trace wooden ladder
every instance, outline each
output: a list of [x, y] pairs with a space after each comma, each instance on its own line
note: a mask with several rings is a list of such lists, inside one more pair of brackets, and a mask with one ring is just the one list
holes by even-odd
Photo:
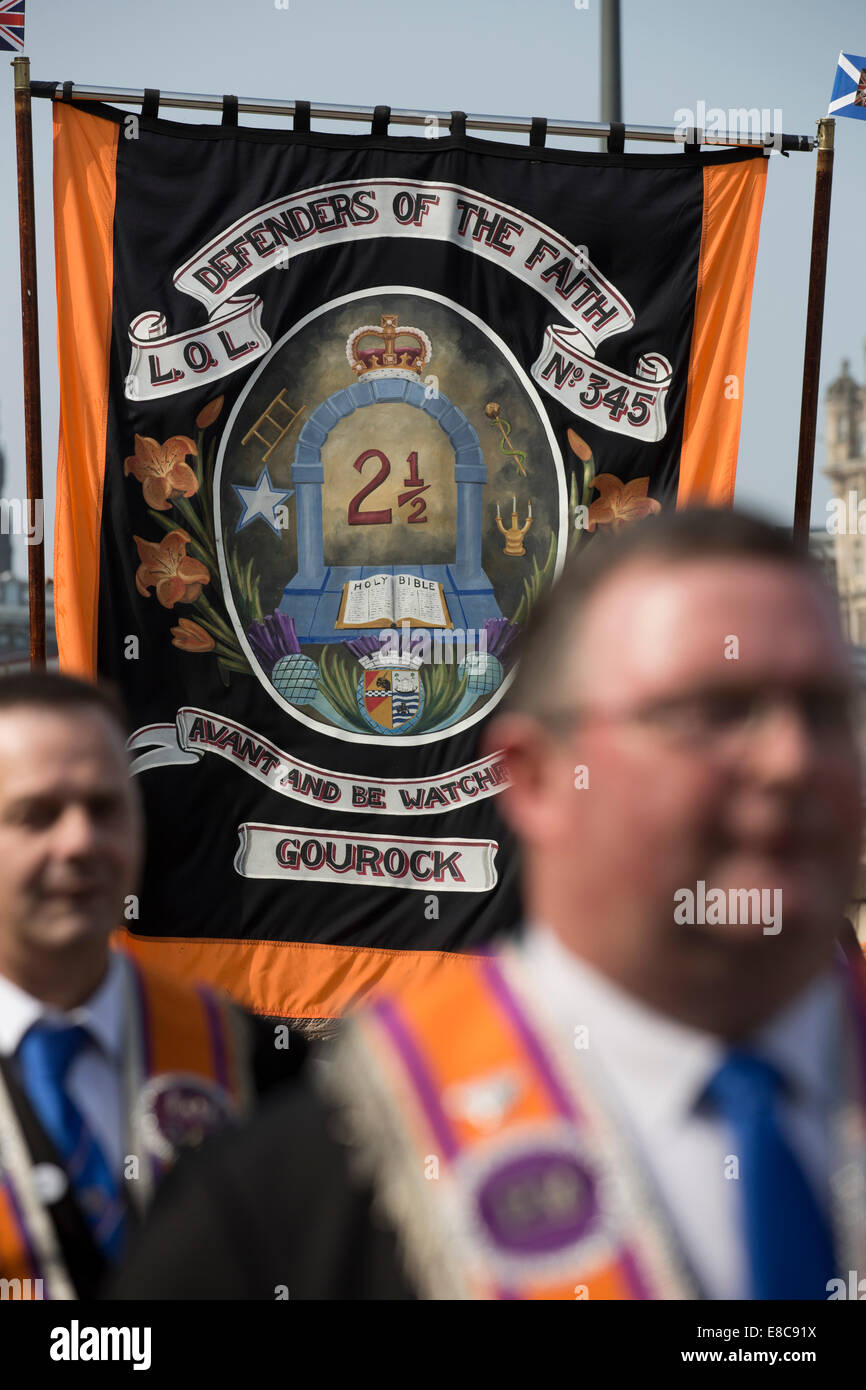
[[[266, 447], [262, 457], [262, 462], [266, 463], [277, 446], [289, 432], [297, 419], [304, 412], [305, 404], [296, 411], [284, 400], [286, 388], [283, 388], [272, 401], [241, 441], [244, 446], [254, 436]], [[270, 440], [261, 428], [267, 424], [277, 431], [276, 437]], [[283, 424], [272, 414], [278, 409], [288, 414], [288, 421]]]

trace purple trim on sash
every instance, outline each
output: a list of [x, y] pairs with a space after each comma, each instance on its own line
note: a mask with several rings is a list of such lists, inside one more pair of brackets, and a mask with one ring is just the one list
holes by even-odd
[[143, 1074], [147, 1077], [152, 1076], [153, 1062], [152, 1030], [147, 1000], [147, 993], [142, 973], [133, 957], [126, 955], [126, 959], [131, 967], [135, 984], [139, 1008]]
[[0, 1186], [4, 1188], [8, 1197], [9, 1207], [20, 1238], [27, 1253], [29, 1265], [32, 1272], [31, 1278], [40, 1278], [42, 1274], [24, 1219], [11, 1179], [7, 1178]]
[[529, 1056], [553, 1103], [560, 1115], [575, 1123], [581, 1118], [572, 1099], [560, 1082], [549, 1062], [545, 1052], [525, 1018], [505, 979], [497, 962], [493, 957], [487, 957], [480, 962], [481, 973], [489, 989]]
[[633, 1298], [637, 1301], [653, 1301], [653, 1297], [641, 1273], [635, 1256], [627, 1246], [621, 1245], [617, 1251], [617, 1258], [625, 1275], [632, 1288]]
[[220, 1007], [211, 992], [199, 986], [196, 991], [204, 1007], [210, 1035], [215, 1076], [217, 1081], [225, 1090], [230, 1091], [227, 1055]]
[[399, 1055], [416, 1091], [429, 1125], [445, 1157], [452, 1162], [461, 1150], [450, 1124], [440, 1104], [437, 1087], [423, 1059], [393, 1002], [384, 998], [372, 1006], [372, 1010], [389, 1036], [391, 1042]]
[[[512, 993], [495, 957], [489, 956], [481, 962], [480, 968], [487, 985], [524, 1047], [559, 1113], [574, 1125], [578, 1124], [582, 1118], [572, 1098], [561, 1084], [532, 1028], [527, 1021], [518, 1002]], [[615, 1256], [631, 1288], [633, 1298], [638, 1301], [652, 1300], [652, 1295], [631, 1249], [626, 1244], [620, 1244]], [[497, 1295], [501, 1298], [520, 1297], [504, 1290]]]

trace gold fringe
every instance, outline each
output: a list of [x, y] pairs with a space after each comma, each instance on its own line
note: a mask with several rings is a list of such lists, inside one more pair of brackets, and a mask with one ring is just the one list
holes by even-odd
[[343, 1027], [343, 1019], [339, 1017], [333, 1018], [314, 1018], [297, 1017], [284, 1020], [291, 1028], [300, 1033], [310, 1042], [328, 1041], [339, 1037]]

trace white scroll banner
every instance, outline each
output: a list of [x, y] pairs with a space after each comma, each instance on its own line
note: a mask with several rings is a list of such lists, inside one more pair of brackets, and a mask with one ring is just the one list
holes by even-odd
[[128, 328], [132, 354], [125, 386], [126, 398], [138, 400], [153, 400], [199, 386], [203, 379], [215, 380], [228, 375], [260, 357], [270, 349], [271, 341], [261, 324], [262, 300], [256, 295], [231, 297], [220, 306], [205, 326], [179, 334], [169, 335], [165, 315], [157, 311], [144, 312]]
[[[132, 358], [124, 392], [130, 399], [153, 400], [196, 387], [209, 378], [221, 378], [261, 356], [271, 345], [261, 326], [262, 299], [239, 293], [269, 269], [287, 270], [295, 259], [312, 249], [389, 237], [430, 239], [459, 246], [508, 272], [540, 294], [566, 323], [547, 327], [542, 356], [569, 351], [572, 371], [590, 369], [602, 341], [635, 325], [635, 313], [628, 301], [591, 261], [586, 246], [572, 244], [548, 226], [507, 205], [462, 186], [429, 181], [372, 179], [343, 181], [308, 188], [259, 207], [223, 231], [174, 272], [175, 288], [201, 301], [210, 318], [204, 328], [169, 336], [165, 316], [156, 310], [137, 316], [130, 328]], [[647, 409], [647, 385], [640, 371], [644, 364], [666, 364], [668, 380], [671, 365], [657, 353], [642, 356], [637, 379], [601, 367], [606, 384], [602, 397], [624, 386], [632, 393], [624, 409], [618, 395], [599, 408], [579, 402], [580, 391], [542, 381], [551, 394], [568, 395], [570, 408], [603, 428], [652, 442], [664, 435], [663, 386], [655, 381], [652, 407]], [[572, 385], [587, 389], [578, 377]]]
[[497, 841], [446, 839], [430, 841], [414, 837], [378, 836], [252, 823], [238, 825], [239, 847], [233, 864], [237, 873], [246, 878], [288, 880], [372, 887], [390, 887], [431, 892], [487, 892], [499, 881], [495, 864]]
[[672, 379], [672, 365], [666, 357], [655, 353], [644, 354], [639, 360], [634, 378], [602, 364], [582, 351], [582, 335], [566, 328], [550, 325], [545, 331], [544, 347], [530, 370], [534, 380], [549, 394], [563, 403], [569, 411], [612, 432], [624, 433], [647, 442], [657, 442], [666, 433], [665, 400]]
[[134, 775], [160, 767], [196, 765], [207, 752], [228, 760], [274, 792], [306, 804], [376, 815], [429, 815], [455, 809], [496, 794], [509, 784], [502, 754], [495, 754], [438, 776], [416, 779], [372, 779], [330, 771], [298, 760], [240, 723], [195, 707], [183, 707], [177, 710], [175, 723], [144, 726], [131, 736], [126, 747], [134, 756], [129, 770]]
[[505, 204], [462, 186], [429, 181], [373, 179], [365, 181], [347, 181], [309, 188], [259, 207], [218, 235], [176, 271], [173, 278], [176, 289], [199, 299], [210, 315], [274, 265], [282, 269], [309, 250], [352, 242], [373, 241], [388, 237], [442, 241], [459, 246], [508, 271], [536, 291], [594, 346], [633, 325], [636, 315], [627, 300], [590, 260], [587, 247], [573, 245], [550, 227]]

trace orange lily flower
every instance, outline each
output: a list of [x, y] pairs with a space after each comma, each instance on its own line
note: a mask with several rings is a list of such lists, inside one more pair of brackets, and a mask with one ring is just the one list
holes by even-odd
[[168, 511], [172, 498], [193, 496], [198, 491], [198, 481], [194, 472], [184, 461], [187, 456], [197, 454], [196, 444], [187, 436], [174, 436], [160, 446], [153, 438], [135, 435], [135, 454], [126, 459], [124, 465], [125, 477], [131, 473], [142, 483], [144, 500], [151, 508]]
[[135, 577], [136, 587], [143, 596], [149, 597], [149, 589], [154, 585], [158, 602], [170, 610], [178, 602], [192, 603], [198, 598], [204, 584], [210, 583], [210, 574], [206, 566], [186, 553], [186, 544], [191, 540], [187, 533], [178, 529], [168, 533], [159, 544], [133, 536], [141, 562]]
[[626, 525], [650, 515], [661, 511], [661, 503], [647, 496], [649, 477], [635, 479], [626, 484], [613, 475], [605, 473], [594, 476], [591, 486], [602, 495], [589, 506], [587, 530], [593, 531], [597, 525], [610, 527], [612, 532], [618, 532]]
[[171, 628], [172, 638], [172, 644], [186, 652], [195, 653], [203, 653], [213, 650], [215, 645], [213, 637], [199, 624], [185, 617], [180, 619], [178, 626]]
[[203, 407], [199, 412], [196, 418], [196, 425], [198, 429], [204, 430], [214, 423], [221, 411], [224, 401], [224, 396], [220, 395]]
[[570, 427], [567, 431], [567, 436], [570, 447], [575, 454], [585, 463], [592, 458], [592, 450], [585, 440], [572, 429]]

